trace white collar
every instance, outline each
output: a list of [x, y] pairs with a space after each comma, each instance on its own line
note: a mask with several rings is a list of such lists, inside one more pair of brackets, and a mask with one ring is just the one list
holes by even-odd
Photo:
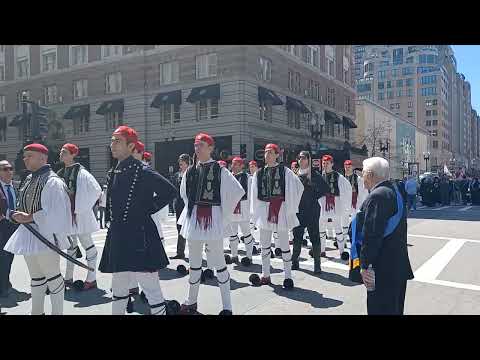
[[214, 162], [214, 160], [210, 158], [210, 159], [204, 162], [199, 161], [199, 164], [204, 164], [212, 162]]
[[8, 185], [12, 186], [13, 188], [13, 180], [8, 184], [6, 183], [1, 180], [0, 181], [0, 182], [2, 185], [4, 187]]

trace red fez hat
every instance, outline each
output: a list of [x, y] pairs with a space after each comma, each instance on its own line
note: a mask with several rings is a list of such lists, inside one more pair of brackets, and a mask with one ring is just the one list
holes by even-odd
[[243, 164], [243, 160], [242, 158], [237, 156], [236, 158], [235, 156], [232, 160], [232, 163], [238, 163]]
[[296, 166], [297, 165], [297, 161], [292, 161], [291, 164], [291, 166], [295, 165]]
[[127, 143], [135, 143], [138, 141], [138, 137], [137, 133], [134, 129], [127, 126], [120, 126], [114, 131], [113, 135], [118, 135], [123, 137], [126, 139]]
[[147, 161], [150, 161], [152, 157], [152, 154], [150, 152], [144, 151], [143, 154], [143, 159]]
[[255, 165], [256, 166], [257, 166], [257, 162], [253, 160], [249, 162], [249, 166]]
[[135, 150], [139, 153], [144, 153], [145, 149], [145, 145], [140, 141], [137, 141], [135, 144]]
[[330, 155], [325, 155], [322, 157], [322, 161], [333, 161], [333, 157]]
[[41, 144], [35, 143], [31, 144], [30, 144], [24, 147], [24, 151], [34, 151], [42, 153], [46, 155], [48, 155], [48, 148]]
[[68, 144], [64, 144], [62, 148], [64, 148], [70, 152], [70, 154], [75, 155], [77, 155], [79, 152], [79, 148], [75, 144], [67, 143]]
[[197, 144], [202, 141], [207, 143], [209, 145], [213, 145], [214, 143], [214, 142], [213, 138], [209, 135], [205, 133], [199, 133], [195, 138], [195, 144]]
[[270, 150], [270, 149], [275, 151], [278, 155], [279, 152], [279, 148], [278, 145], [274, 144], [270, 144], [272, 143], [265, 145], [265, 151]]
[[352, 161], [350, 160], [345, 160], [344, 165], [352, 165]]
[[222, 167], [226, 167], [227, 165], [227, 163], [226, 162], [222, 160], [218, 160], [217, 163]]

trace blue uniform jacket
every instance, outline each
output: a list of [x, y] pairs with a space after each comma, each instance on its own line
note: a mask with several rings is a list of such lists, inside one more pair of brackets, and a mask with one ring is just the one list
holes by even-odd
[[150, 167], [130, 157], [120, 163], [115, 170], [110, 170], [107, 180], [108, 183], [106, 217], [110, 222], [110, 227], [107, 234], [105, 245], [99, 267], [100, 272], [108, 273], [128, 271], [137, 272], [152, 272], [166, 267], [169, 263], [155, 224], [150, 216], [165, 206], [176, 197], [176, 187]]

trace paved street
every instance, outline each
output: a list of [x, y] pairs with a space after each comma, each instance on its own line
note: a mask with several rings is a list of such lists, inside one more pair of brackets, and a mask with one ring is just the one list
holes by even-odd
[[[409, 217], [408, 238], [410, 258], [416, 279], [408, 283], [405, 314], [480, 314], [480, 263], [478, 259], [480, 252], [480, 206], [455, 206], [431, 208], [420, 207]], [[327, 259], [322, 258], [322, 275], [313, 276], [313, 260], [309, 257], [307, 247], [302, 250], [301, 270], [294, 271], [295, 291], [286, 291], [282, 289], [283, 276], [282, 271], [283, 265], [281, 259], [272, 259], [272, 286], [251, 287], [247, 279], [252, 272], [261, 273], [260, 256], [254, 256], [254, 264], [248, 269], [234, 264], [230, 265], [233, 309], [235, 314], [366, 314], [366, 292], [363, 286], [348, 281], [348, 267], [338, 259], [339, 255], [331, 243], [327, 243]], [[110, 300], [111, 296], [110, 287], [111, 275], [98, 273], [99, 289], [86, 292], [67, 291], [65, 298], [65, 314], [79, 315], [84, 314], [109, 314], [111, 310]], [[14, 257], [11, 280], [15, 290], [7, 299], [0, 299], [2, 310], [8, 314], [28, 314], [30, 309], [29, 280], [27, 269], [23, 257]], [[176, 267], [183, 261], [173, 260], [168, 267], [159, 273], [166, 298], [182, 302], [187, 293], [187, 277], [183, 277], [176, 272]], [[201, 286], [199, 297], [199, 311], [204, 314], [217, 314], [221, 309], [220, 294], [214, 278]], [[176, 244], [175, 217], [170, 216], [164, 227], [166, 238], [166, 249], [169, 256], [175, 254]], [[96, 244], [102, 252], [106, 231], [102, 230], [94, 235]], [[138, 299], [133, 315], [149, 312]], [[76, 268], [75, 279], [84, 279], [85, 271]], [[46, 298], [46, 312], [50, 313], [50, 301]], [[62, 271], [66, 264], [62, 259]]]

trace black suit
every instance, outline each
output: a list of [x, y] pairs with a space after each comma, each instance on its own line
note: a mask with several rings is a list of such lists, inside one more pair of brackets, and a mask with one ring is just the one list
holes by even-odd
[[361, 268], [366, 269], [371, 263], [375, 272], [375, 290], [367, 293], [367, 304], [368, 314], [391, 314], [398, 315], [403, 314], [407, 280], [414, 278], [408, 255], [407, 242], [407, 225], [405, 204], [402, 204], [404, 211], [400, 223], [391, 235], [384, 238], [383, 235], [389, 218], [397, 212], [397, 202], [395, 190], [389, 181], [384, 181], [374, 187], [360, 209], [364, 221], [363, 225], [364, 237], [360, 252], [360, 258]]
[[[13, 261], [14, 255], [10, 253], [3, 250], [4, 247], [18, 226], [4, 218], [0, 221], [0, 293], [7, 291], [9, 286], [9, 279], [11, 267]], [[5, 217], [8, 207], [8, 202], [7, 197], [0, 183], [0, 213]], [[16, 189], [13, 187], [14, 191]]]

